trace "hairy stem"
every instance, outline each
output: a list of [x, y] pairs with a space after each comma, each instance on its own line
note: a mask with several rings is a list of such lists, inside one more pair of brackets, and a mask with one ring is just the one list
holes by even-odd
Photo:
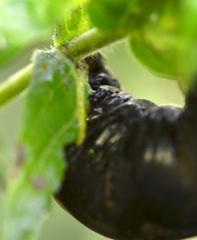
[[64, 44], [61, 48], [61, 49], [68, 57], [73, 58], [78, 60], [78, 59], [82, 58], [95, 51], [117, 41], [121, 39], [123, 39], [124, 35], [112, 35], [104, 34], [96, 29], [91, 29], [80, 36]]
[[[100, 32], [96, 29], [92, 29], [78, 37], [59, 47], [60, 50], [67, 56], [73, 59], [78, 60], [91, 53], [107, 45], [119, 40], [123, 38], [125, 36], [115, 35], [110, 35], [104, 34]], [[28, 85], [31, 79], [33, 66], [32, 64], [29, 64], [21, 70], [10, 77], [1, 84], [0, 85], [0, 106], [3, 105], [16, 96], [25, 89]]]

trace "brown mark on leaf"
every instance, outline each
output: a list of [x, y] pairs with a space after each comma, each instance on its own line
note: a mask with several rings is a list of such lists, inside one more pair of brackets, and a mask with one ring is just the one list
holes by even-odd
[[42, 63], [41, 62], [40, 67], [42, 70], [46, 70], [47, 68], [47, 64], [46, 63]]
[[15, 158], [11, 166], [8, 171], [7, 177], [9, 180], [9, 181], [14, 179], [17, 178], [20, 173], [20, 172], [25, 160], [25, 153], [24, 149], [20, 144], [16, 149], [16, 153]]
[[45, 188], [46, 184], [44, 179], [41, 177], [40, 177], [36, 176], [38, 177], [33, 177], [32, 182], [33, 187], [37, 190], [40, 191], [41, 191]]

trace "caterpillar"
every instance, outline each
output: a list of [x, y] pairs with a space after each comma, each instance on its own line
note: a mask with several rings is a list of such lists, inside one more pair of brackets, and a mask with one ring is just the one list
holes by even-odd
[[105, 65], [100, 54], [96, 54], [85, 59], [88, 69], [89, 83], [92, 91], [89, 97], [89, 103], [86, 138], [81, 146], [73, 144], [65, 148], [65, 155], [68, 162], [68, 167], [64, 180], [56, 198], [72, 215], [89, 228], [109, 238], [121, 240], [170, 240], [181, 239], [197, 235], [197, 102], [197, 79], [186, 97], [184, 108], [168, 106], [158, 106], [150, 101], [142, 99], [136, 99], [132, 96], [122, 91], [118, 80], [113, 77]]

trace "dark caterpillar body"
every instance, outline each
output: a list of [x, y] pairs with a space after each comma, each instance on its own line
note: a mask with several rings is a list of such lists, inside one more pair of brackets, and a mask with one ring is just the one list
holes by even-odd
[[[136, 99], [120, 90], [116, 80], [110, 81], [111, 76], [103, 67], [102, 72], [91, 73], [92, 64], [89, 64], [89, 75], [95, 90], [89, 97], [90, 105], [88, 120], [88, 129], [86, 139], [80, 147], [74, 145], [66, 148], [66, 156], [69, 166], [63, 184], [57, 196], [58, 200], [82, 223], [99, 233], [114, 239], [125, 240], [170, 240], [181, 239], [197, 235], [197, 124], [196, 93], [195, 88], [190, 92], [186, 100], [185, 109], [169, 107], [159, 107], [147, 100]], [[96, 77], [102, 73], [104, 77], [103, 81], [108, 82], [110, 86], [100, 86]], [[96, 57], [95, 62], [100, 60]]]

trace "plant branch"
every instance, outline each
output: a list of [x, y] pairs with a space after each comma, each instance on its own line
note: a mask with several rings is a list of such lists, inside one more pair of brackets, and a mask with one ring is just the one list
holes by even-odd
[[112, 35], [104, 34], [96, 29], [91, 29], [80, 36], [66, 43], [60, 47], [61, 51], [66, 55], [69, 57], [73, 59], [80, 59], [96, 51], [101, 48], [102, 48], [119, 40], [124, 38], [126, 36], [122, 35]]
[[33, 66], [34, 65], [30, 64], [28, 65], [11, 76], [5, 81], [0, 85], [0, 106], [3, 105], [10, 100], [16, 96], [24, 90], [28, 85], [30, 81], [32, 73]]
[[[71, 58], [71, 59], [78, 60], [91, 53], [101, 48], [117, 41], [123, 38], [125, 36], [119, 35], [110, 35], [104, 34], [100, 32], [96, 29], [92, 29], [78, 37], [70, 41], [59, 47], [60, 50], [67, 56]], [[10, 100], [16, 96], [25, 89], [28, 85], [31, 79], [33, 66], [32, 64], [29, 64], [21, 70], [13, 75], [1, 84], [0, 85], [0, 106], [5, 104]]]

